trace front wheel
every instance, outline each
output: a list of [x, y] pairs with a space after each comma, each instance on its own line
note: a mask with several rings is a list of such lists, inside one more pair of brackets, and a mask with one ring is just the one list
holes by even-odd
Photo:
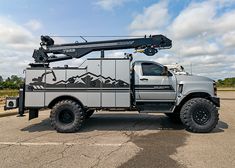
[[181, 120], [186, 127], [186, 129], [193, 132], [204, 133], [212, 131], [216, 126], [218, 122], [219, 118], [218, 110], [217, 109], [215, 105], [210, 101], [204, 98], [194, 98], [189, 100], [183, 105], [183, 106], [180, 112], [180, 116]]

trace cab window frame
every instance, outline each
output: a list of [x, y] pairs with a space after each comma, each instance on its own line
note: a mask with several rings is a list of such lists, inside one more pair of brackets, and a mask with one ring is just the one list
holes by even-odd
[[[142, 76], [162, 76], [163, 68], [163, 66], [159, 64], [150, 62], [143, 62], [145, 63], [141, 63], [141, 66]], [[145, 64], [151, 64], [156, 66], [161, 67], [162, 71], [160, 74], [159, 74], [151, 75], [153, 74], [149, 75], [144, 74], [144, 66], [143, 65]]]

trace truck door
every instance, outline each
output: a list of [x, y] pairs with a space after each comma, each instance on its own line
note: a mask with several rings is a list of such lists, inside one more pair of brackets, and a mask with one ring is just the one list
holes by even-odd
[[156, 63], [154, 62], [141, 62], [143, 63], [139, 63], [136, 73], [135, 78], [135, 79], [136, 101], [153, 102], [170, 102], [175, 101], [176, 95], [176, 83], [175, 78], [169, 71], [169, 75], [163, 74], [164, 68], [164, 66]]

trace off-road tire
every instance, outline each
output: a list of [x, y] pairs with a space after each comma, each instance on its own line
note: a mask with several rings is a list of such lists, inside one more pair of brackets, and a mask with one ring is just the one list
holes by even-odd
[[87, 110], [84, 114], [84, 118], [87, 119], [88, 119], [92, 116], [95, 111], [96, 110]]
[[216, 126], [218, 122], [219, 118], [218, 110], [214, 104], [210, 101], [204, 98], [194, 98], [189, 100], [183, 105], [183, 106], [180, 112], [180, 117], [182, 122], [186, 127], [186, 129], [192, 132], [200, 133], [204, 133], [211, 132]]
[[[83, 110], [81, 106], [76, 102], [71, 100], [63, 100], [55, 104], [55, 105], [52, 109], [50, 114], [51, 126], [58, 132], [65, 133], [69, 133], [76, 132], [81, 128], [83, 121]], [[66, 115], [67, 113], [67, 117]]]

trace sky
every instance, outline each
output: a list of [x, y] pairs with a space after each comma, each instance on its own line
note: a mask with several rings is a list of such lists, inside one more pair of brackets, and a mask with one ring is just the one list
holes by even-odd
[[[137, 35], [143, 36], [146, 35], [163, 34], [173, 41], [173, 45], [171, 49], [161, 50], [153, 57], [148, 57], [142, 54], [133, 54], [134, 60], [150, 60], [158, 62], [162, 64], [173, 64], [177, 63], [183, 65], [189, 73], [192, 67], [193, 74], [206, 76], [216, 80], [231, 77], [235, 77], [235, 0], [68, 0], [9, 0], [0, 0], [0, 75], [5, 78], [14, 74], [24, 76], [23, 71], [33, 60], [32, 58], [33, 50], [39, 48], [40, 38], [41, 35], [52, 35], [61, 36], [68, 35], [72, 36], [81, 35], [106, 35], [110, 36]], [[52, 66], [61, 66], [65, 64], [78, 66], [85, 58], [60, 62], [52, 64]], [[73, 38], [55, 37], [55, 43], [59, 44], [69, 42], [82, 41], [79, 37]], [[135, 52], [132, 50], [123, 51], [119, 50], [106, 53], [106, 57], [123, 57], [124, 52]], [[100, 53], [92, 53], [87, 57], [98, 57]], [[88, 41], [99, 40], [104, 40], [100, 38], [87, 38]]]

